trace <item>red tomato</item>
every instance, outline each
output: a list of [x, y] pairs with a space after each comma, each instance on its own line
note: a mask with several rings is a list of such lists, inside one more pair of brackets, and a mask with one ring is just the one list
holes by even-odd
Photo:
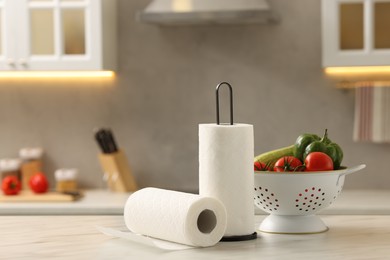
[[254, 164], [254, 171], [267, 171], [269, 170], [269, 166], [267, 166], [267, 164], [257, 161]]
[[333, 170], [334, 168], [333, 162], [331, 158], [326, 154], [322, 152], [313, 152], [309, 154], [308, 154], [305, 160], [306, 171], [324, 171]]
[[274, 166], [274, 171], [281, 172], [301, 171], [304, 168], [302, 162], [297, 158], [293, 156], [284, 156], [277, 160]]
[[3, 179], [2, 184], [2, 189], [4, 194], [7, 195], [14, 195], [18, 194], [21, 189], [21, 183], [17, 177], [15, 176], [7, 176]]
[[46, 176], [42, 173], [36, 173], [31, 177], [29, 181], [29, 185], [32, 191], [36, 193], [45, 193], [48, 189], [49, 185]]

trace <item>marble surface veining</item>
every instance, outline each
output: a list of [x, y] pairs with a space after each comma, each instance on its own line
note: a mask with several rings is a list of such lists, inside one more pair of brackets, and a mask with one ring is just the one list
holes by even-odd
[[[178, 251], [164, 251], [159, 249], [137, 244], [123, 239], [106, 236], [97, 230], [95, 226], [102, 226], [122, 229], [124, 225], [123, 216], [0, 216], [0, 259], [168, 259], [172, 260], [181, 259], [263, 259], [388, 259], [390, 255], [390, 217], [386, 215], [329, 215], [321, 217], [330, 228], [328, 232], [308, 235], [288, 235], [259, 233], [257, 240], [241, 242], [222, 242], [213, 247]], [[256, 226], [260, 223], [265, 216], [256, 216]]]

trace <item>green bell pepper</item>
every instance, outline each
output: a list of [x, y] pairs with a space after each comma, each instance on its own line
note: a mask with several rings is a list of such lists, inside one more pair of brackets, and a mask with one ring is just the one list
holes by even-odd
[[312, 152], [322, 152], [327, 154], [333, 161], [335, 171], [340, 168], [343, 157], [343, 152], [340, 146], [336, 143], [333, 143], [328, 137], [327, 130], [326, 128], [323, 138], [313, 134], [303, 134], [298, 137], [294, 146], [293, 153], [295, 157], [299, 158], [303, 162], [308, 154]]
[[304, 133], [306, 134], [301, 134], [297, 139], [294, 145], [293, 152], [294, 156], [301, 160], [302, 161], [304, 161], [304, 155], [306, 147], [310, 144], [317, 141], [320, 141], [321, 139], [320, 137], [314, 134], [310, 134]]

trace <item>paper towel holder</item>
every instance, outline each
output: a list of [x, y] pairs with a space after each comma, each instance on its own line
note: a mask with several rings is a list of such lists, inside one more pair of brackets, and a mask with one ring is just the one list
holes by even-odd
[[230, 125], [233, 125], [233, 92], [232, 87], [229, 83], [225, 82], [221, 82], [223, 83], [218, 84], [216, 88], [216, 117], [217, 125], [220, 125], [220, 121], [219, 104], [219, 91], [220, 87], [224, 85], [228, 86], [229, 90], [230, 102]]

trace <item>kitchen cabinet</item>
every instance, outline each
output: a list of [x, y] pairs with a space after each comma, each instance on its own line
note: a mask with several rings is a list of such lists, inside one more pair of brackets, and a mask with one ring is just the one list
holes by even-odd
[[0, 71], [40, 71], [53, 70], [57, 71], [70, 70], [111, 70], [115, 68], [115, 61], [116, 33], [115, 18], [116, 0], [0, 0]]
[[322, 38], [323, 48], [322, 55], [323, 67], [340, 66], [381, 66], [390, 65], [390, 0], [322, 0]]

